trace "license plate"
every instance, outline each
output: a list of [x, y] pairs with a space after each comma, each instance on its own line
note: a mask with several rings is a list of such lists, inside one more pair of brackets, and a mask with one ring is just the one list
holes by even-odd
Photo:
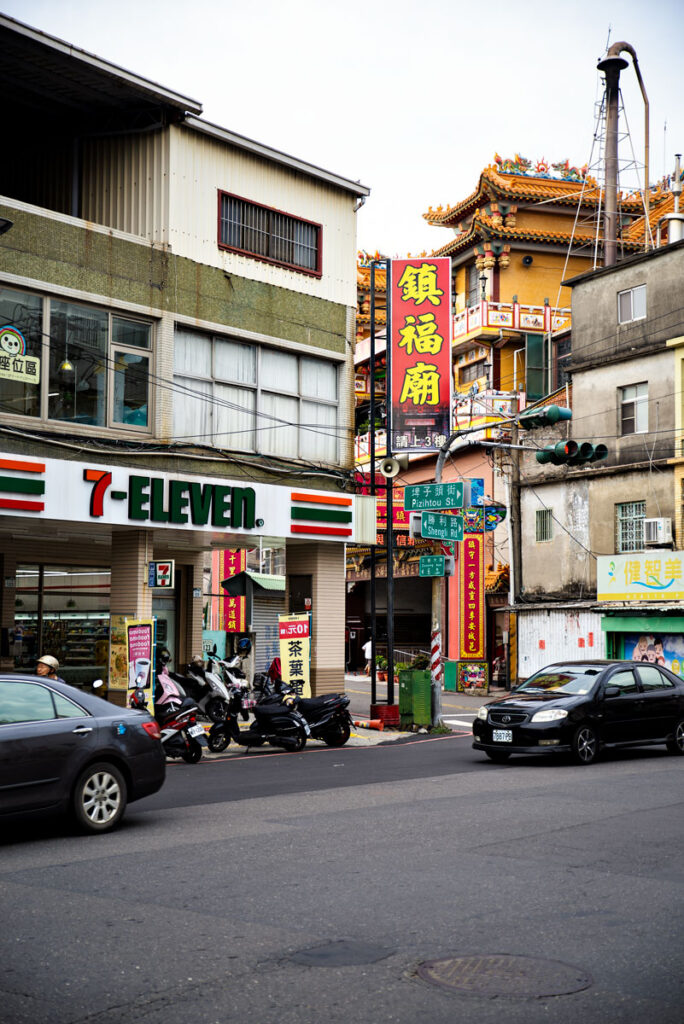
[[511, 743], [513, 738], [512, 730], [492, 729], [492, 738], [493, 742]]
[[194, 737], [204, 734], [204, 728], [200, 725], [196, 725], [189, 727], [187, 731], [189, 736]]

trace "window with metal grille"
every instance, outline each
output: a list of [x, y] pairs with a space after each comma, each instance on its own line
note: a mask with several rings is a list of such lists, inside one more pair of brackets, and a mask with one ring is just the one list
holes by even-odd
[[615, 507], [616, 541], [616, 552], [620, 553], [644, 550], [644, 521], [646, 513], [646, 504], [644, 500], [635, 502], [618, 503]]
[[641, 285], [636, 287], [622, 291], [618, 293], [618, 323], [622, 324], [646, 318], [646, 285]]
[[316, 276], [321, 276], [321, 226], [223, 192], [219, 192], [219, 247], [228, 249], [269, 262], [292, 268]]
[[648, 383], [644, 382], [619, 389], [621, 408], [621, 434], [625, 435], [648, 431]]
[[476, 306], [480, 300], [480, 291], [479, 272], [477, 266], [474, 264], [467, 268], [467, 287], [466, 304], [468, 308]]
[[479, 360], [459, 368], [459, 382], [462, 384], [474, 381], [487, 376], [487, 365], [486, 360]]
[[536, 525], [535, 538], [537, 543], [546, 542], [552, 540], [552, 530], [553, 518], [551, 509], [536, 510]]

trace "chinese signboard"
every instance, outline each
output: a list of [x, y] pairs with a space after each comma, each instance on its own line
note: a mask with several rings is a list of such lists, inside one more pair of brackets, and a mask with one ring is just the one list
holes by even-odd
[[429, 258], [391, 261], [391, 418], [392, 432], [389, 450], [439, 450], [450, 435], [450, 417], [452, 382], [451, 365], [451, 259]]
[[279, 616], [279, 631], [281, 672], [283, 681], [293, 688], [300, 697], [311, 697], [310, 676], [310, 617], [308, 614]]
[[[404, 508], [409, 511], [460, 509], [464, 506], [464, 481], [446, 483], [414, 485], [404, 487]], [[470, 504], [466, 499], [465, 503]]]
[[623, 601], [646, 602], [684, 601], [684, 552], [664, 550], [660, 551], [633, 553], [619, 555], [599, 556], [597, 560], [597, 601]]
[[461, 659], [483, 659], [485, 655], [484, 565], [484, 534], [467, 534], [461, 546], [459, 565], [459, 610], [460, 632], [459, 642]]
[[11, 325], [6, 325], [0, 328], [0, 378], [31, 383], [36, 385], [40, 383], [40, 358], [26, 355], [26, 342], [22, 333], [16, 328]]
[[425, 538], [459, 541], [463, 540], [463, 516], [445, 515], [425, 511], [421, 515], [421, 535]]
[[419, 577], [443, 577], [445, 574], [445, 555], [428, 555], [426, 556], [421, 556], [419, 560]]
[[[409, 516], [404, 507], [404, 502], [403, 495], [393, 496], [393, 525], [394, 529], [409, 530]], [[385, 529], [387, 524], [387, 504], [386, 499], [380, 498], [377, 501], [377, 529]]]
[[[242, 633], [246, 631], [246, 596], [230, 596], [226, 595], [222, 599], [222, 628], [228, 633]], [[245, 549], [232, 549], [222, 551], [220, 560], [223, 575], [219, 579], [226, 579], [246, 570], [247, 553]]]

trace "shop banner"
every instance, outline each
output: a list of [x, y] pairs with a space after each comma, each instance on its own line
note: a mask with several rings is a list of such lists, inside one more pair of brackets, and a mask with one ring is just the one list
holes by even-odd
[[154, 631], [155, 623], [154, 619], [136, 620], [127, 618], [126, 623], [127, 657], [128, 665], [128, 686], [127, 705], [131, 692], [137, 688], [145, 690], [145, 703], [150, 714], [154, 714]]
[[282, 679], [302, 697], [311, 697], [310, 674], [310, 614], [278, 616], [279, 628], [279, 643]]
[[127, 648], [126, 615], [112, 614], [110, 618], [110, 667], [108, 687], [111, 690], [127, 691], [129, 678]]
[[602, 556], [597, 557], [597, 601], [663, 602], [684, 601], [684, 551], [659, 551]]
[[390, 451], [437, 451], [444, 445], [450, 433], [450, 418], [452, 387], [451, 358], [451, 259], [442, 257], [391, 261], [391, 320], [390, 325], [391, 353], [391, 428]]
[[460, 545], [459, 572], [459, 659], [467, 660], [476, 659], [484, 659], [485, 655], [484, 533], [477, 534], [466, 534]]
[[[243, 633], [246, 629], [246, 597], [235, 597], [225, 596], [221, 598], [223, 608], [222, 627], [226, 632], [235, 633]], [[218, 586], [222, 581], [246, 570], [247, 558], [247, 553], [245, 549], [232, 549], [221, 552], [221, 561], [223, 575], [218, 578]]]

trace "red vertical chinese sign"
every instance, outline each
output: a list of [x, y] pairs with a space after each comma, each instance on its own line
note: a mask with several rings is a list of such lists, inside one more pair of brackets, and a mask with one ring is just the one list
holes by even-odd
[[449, 437], [452, 387], [451, 358], [451, 259], [446, 257], [430, 258], [391, 261], [391, 432], [390, 447], [392, 451], [411, 450], [418, 451], [439, 450]]
[[463, 660], [483, 659], [485, 655], [484, 556], [484, 533], [471, 533], [466, 535], [460, 545], [459, 572], [459, 610], [460, 632], [459, 657]]
[[[222, 627], [226, 632], [235, 633], [245, 632], [246, 626], [246, 597], [232, 597], [227, 595], [222, 598], [223, 604], [223, 622]], [[234, 549], [221, 552], [222, 560], [222, 575], [219, 579], [226, 579], [245, 570], [247, 554], [245, 549]]]

